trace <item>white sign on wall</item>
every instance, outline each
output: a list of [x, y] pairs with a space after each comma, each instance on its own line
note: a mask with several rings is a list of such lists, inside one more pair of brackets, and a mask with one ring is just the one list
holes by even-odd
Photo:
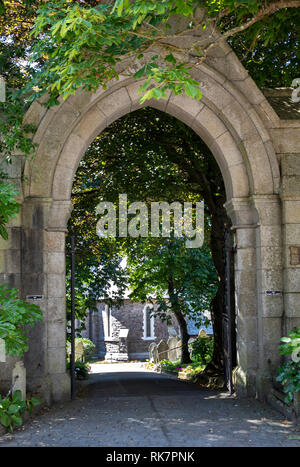
[[4, 339], [0, 339], [0, 362], [6, 362], [5, 343]]

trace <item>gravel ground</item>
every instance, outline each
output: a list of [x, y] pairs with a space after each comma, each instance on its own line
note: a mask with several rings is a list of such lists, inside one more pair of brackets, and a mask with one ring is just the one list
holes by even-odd
[[27, 446], [58, 446], [155, 447], [250, 446], [300, 446], [300, 439], [300, 433], [294, 425], [270, 407], [253, 400], [247, 400], [230, 397], [224, 393], [205, 390], [191, 383], [178, 380], [146, 370], [138, 363], [125, 364], [93, 364], [90, 379], [82, 385], [75, 400], [46, 409], [12, 434], [6, 434], [0, 438], [0, 447]]

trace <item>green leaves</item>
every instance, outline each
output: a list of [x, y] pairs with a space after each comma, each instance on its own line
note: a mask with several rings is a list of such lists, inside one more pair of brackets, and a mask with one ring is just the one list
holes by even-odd
[[186, 249], [183, 239], [150, 239], [139, 242], [132, 251], [128, 259], [130, 274], [130, 282], [132, 290], [131, 298], [138, 301], [155, 300], [158, 305], [157, 314], [161, 317], [173, 311], [172, 306], [166, 306], [166, 293], [171, 301], [169, 286], [172, 283], [174, 297], [183, 315], [192, 317], [199, 325], [205, 322], [203, 312], [209, 309], [209, 305], [217, 290], [217, 278], [209, 249], [206, 245], [199, 249]]
[[[157, 57], [152, 57], [151, 62], [143, 66], [134, 76], [137, 80], [144, 76], [148, 79], [140, 86], [139, 93], [144, 93], [140, 100], [141, 104], [148, 100], [166, 98], [167, 92], [169, 89], [176, 95], [185, 92], [187, 96], [200, 100], [202, 96], [202, 92], [199, 88], [199, 82], [191, 78], [189, 74], [190, 67], [182, 64], [177, 64], [176, 60], [172, 54], [170, 54], [165, 57], [166, 66], [162, 67], [153, 61]], [[156, 82], [158, 86], [154, 86]]]
[[189, 82], [187, 82], [185, 86], [185, 91], [186, 95], [192, 98], [197, 98], [195, 99], [199, 100], [202, 98], [202, 94], [201, 90], [197, 87], [193, 85]]
[[278, 375], [276, 381], [280, 382], [283, 386], [283, 390], [287, 395], [285, 401], [288, 403], [292, 402], [294, 397], [294, 393], [299, 392], [300, 390], [300, 328], [290, 331], [287, 337], [283, 337], [280, 339], [282, 343], [279, 348], [281, 353], [279, 354], [289, 356], [289, 358], [283, 365], [279, 367], [278, 371]]
[[4, 224], [7, 224], [11, 218], [14, 218], [20, 209], [20, 205], [15, 200], [17, 192], [12, 184], [4, 183], [0, 178], [0, 235], [4, 240], [8, 240], [8, 234]]
[[42, 320], [42, 311], [38, 306], [30, 304], [18, 298], [19, 293], [17, 289], [8, 289], [6, 284], [0, 285], [0, 338], [4, 339], [5, 343], [6, 351], [9, 355], [16, 356], [22, 356], [28, 349], [27, 343], [28, 339], [24, 327], [27, 325], [32, 326], [37, 322]]
[[23, 422], [22, 419], [21, 414], [28, 410], [31, 414], [32, 407], [40, 404], [40, 400], [34, 397], [31, 399], [22, 400], [22, 394], [20, 390], [15, 390], [11, 396], [1, 399], [0, 397], [0, 423], [7, 429], [12, 433], [16, 425], [17, 426], [21, 426]]

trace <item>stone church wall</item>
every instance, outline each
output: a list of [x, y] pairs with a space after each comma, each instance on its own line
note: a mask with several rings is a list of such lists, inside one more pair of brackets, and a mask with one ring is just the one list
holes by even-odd
[[89, 313], [85, 326], [86, 328], [82, 335], [91, 339], [96, 346], [95, 355], [102, 359], [122, 359], [121, 355], [118, 358], [120, 341], [119, 334], [121, 329], [129, 329], [126, 341], [128, 357], [131, 360], [149, 359], [149, 346], [151, 342], [157, 343], [162, 339], [167, 340], [172, 335], [176, 335], [180, 336], [180, 329], [174, 316], [171, 316], [172, 323], [170, 327], [158, 317], [154, 317], [153, 336], [144, 338], [144, 314], [145, 304], [139, 303], [135, 303], [128, 299], [124, 301], [121, 307], [114, 306], [110, 308], [110, 333], [108, 333], [108, 327], [106, 305], [99, 301], [97, 306], [98, 311]]

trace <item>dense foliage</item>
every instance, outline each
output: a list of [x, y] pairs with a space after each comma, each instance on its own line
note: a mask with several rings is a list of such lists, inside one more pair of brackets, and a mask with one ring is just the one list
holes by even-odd
[[6, 353], [10, 355], [22, 356], [28, 349], [26, 331], [25, 326], [33, 326], [37, 322], [42, 320], [42, 314], [41, 309], [37, 306], [26, 302], [18, 298], [19, 292], [17, 289], [11, 289], [7, 288], [7, 284], [0, 285], [0, 338], [4, 339], [5, 343]]
[[283, 385], [283, 391], [287, 394], [285, 399], [287, 403], [293, 400], [295, 393], [300, 391], [300, 328], [293, 330], [289, 332], [288, 336], [280, 339], [282, 343], [279, 348], [280, 350], [280, 354], [288, 357], [288, 360], [283, 363], [278, 370], [278, 375], [276, 379], [279, 382]]
[[[228, 39], [239, 33], [244, 34], [238, 41], [244, 45], [244, 56], [247, 62], [262, 62], [265, 54], [265, 48], [276, 44], [281, 53], [281, 60], [294, 66], [299, 58], [291, 49], [285, 48], [285, 54], [282, 54], [282, 48], [286, 42], [292, 43], [295, 36], [299, 14], [296, 9], [300, 4], [298, 0], [292, 0], [288, 2], [262, 2], [253, 0], [245, 0], [238, 2], [231, 0], [198, 2], [177, 0], [165, 0], [158, 2], [143, 0], [118, 0], [114, 2], [99, 2], [91, 7], [86, 3], [59, 0], [54, 2], [47, 2], [40, 7], [33, 31], [34, 38], [44, 37], [33, 48], [33, 60], [47, 59], [40, 72], [35, 77], [34, 84], [37, 94], [47, 91], [51, 94], [50, 103], [54, 103], [58, 95], [67, 96], [74, 93], [79, 87], [89, 90], [96, 90], [100, 84], [105, 86], [111, 78], [118, 78], [118, 64], [122, 58], [140, 60], [141, 65], [136, 74], [137, 77], [145, 76], [147, 80], [142, 89], [145, 94], [142, 99], [159, 98], [164, 96], [169, 88], [176, 94], [184, 92], [191, 97], [201, 99], [201, 93], [198, 82], [192, 78], [188, 64], [191, 56], [198, 57], [198, 64], [203, 61], [211, 49], [224, 39]], [[190, 46], [182, 48], [174, 43], [174, 38], [188, 35], [190, 30], [211, 28], [218, 27], [221, 33], [207, 44], [201, 37]], [[277, 63], [277, 75], [285, 75], [284, 67]], [[249, 58], [249, 49], [253, 50], [256, 45], [258, 52]], [[181, 15], [182, 20], [174, 24], [176, 16]], [[199, 7], [205, 7], [205, 13], [199, 13]], [[143, 64], [145, 52], [151, 52]], [[290, 37], [286, 41], [285, 31]], [[149, 86], [155, 82], [154, 88]]]
[[4, 240], [8, 240], [8, 234], [5, 226], [9, 221], [12, 217], [13, 219], [17, 213], [18, 213], [20, 209], [20, 205], [16, 202], [16, 198], [17, 192], [12, 184], [6, 182], [0, 178], [0, 235]]
[[202, 363], [202, 364], [206, 364], [210, 362], [212, 358], [213, 352], [213, 337], [199, 337], [194, 341], [193, 341], [191, 345], [192, 349], [191, 356], [194, 361]]

